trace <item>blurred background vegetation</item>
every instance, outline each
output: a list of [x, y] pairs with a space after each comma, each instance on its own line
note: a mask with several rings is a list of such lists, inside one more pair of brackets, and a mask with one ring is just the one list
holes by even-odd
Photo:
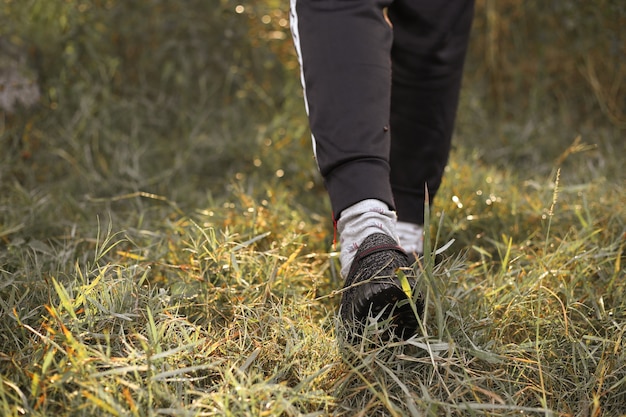
[[[228, 200], [234, 183], [252, 193], [282, 184], [293, 189], [302, 205], [326, 216], [323, 190], [312, 158], [296, 60], [290, 38], [287, 1], [173, 0], [0, 0], [0, 85], [11, 104], [0, 110], [0, 226], [0, 237], [10, 234], [49, 236], [65, 234], [82, 221], [93, 222], [95, 212], [124, 224], [145, 222], [152, 213], [138, 193], [154, 193], [185, 211]], [[623, 179], [622, 159], [626, 124], [626, 35], [626, 4], [621, 0], [524, 2], [520, 0], [478, 0], [458, 123], [456, 146], [495, 166], [514, 166], [524, 178], [550, 174], [559, 155], [578, 137], [595, 148], [584, 156], [590, 171], [578, 172], [584, 177], [591, 172]], [[11, 209], [18, 201], [27, 212]], [[153, 214], [162, 221], [161, 210]]]
[[[594, 2], [574, 1], [564, 2], [558, 1], [526, 2], [515, 0], [479, 0], [467, 66], [464, 101], [460, 111], [459, 134], [481, 150], [487, 160], [502, 165], [522, 163], [522, 168], [546, 172], [546, 161], [550, 165], [579, 134], [584, 142], [599, 146], [596, 155], [587, 154], [593, 164], [606, 164], [605, 155], [624, 150], [624, 134], [626, 127], [626, 36], [624, 28], [626, 21], [626, 4], [615, 0]], [[623, 175], [619, 164], [608, 171], [612, 175]]]

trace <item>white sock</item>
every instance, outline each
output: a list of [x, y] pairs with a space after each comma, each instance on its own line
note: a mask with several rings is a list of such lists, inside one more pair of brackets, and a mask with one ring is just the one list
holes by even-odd
[[396, 231], [396, 221], [397, 219], [395, 211], [390, 210], [386, 204], [379, 200], [371, 199], [367, 199], [353, 205], [341, 212], [336, 226], [340, 236], [340, 253], [341, 275], [346, 278], [357, 250], [359, 246], [365, 238], [372, 234], [381, 232], [387, 234], [398, 242], [398, 237]]
[[396, 227], [400, 245], [407, 253], [411, 253], [421, 255], [423, 254], [423, 241], [424, 229], [422, 225], [400, 221], [398, 221]]

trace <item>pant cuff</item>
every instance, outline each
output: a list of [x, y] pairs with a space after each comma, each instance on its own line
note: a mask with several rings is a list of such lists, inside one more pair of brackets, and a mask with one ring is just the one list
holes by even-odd
[[325, 178], [326, 187], [328, 191], [335, 220], [337, 220], [341, 212], [345, 209], [361, 201], [368, 199], [377, 199], [387, 204], [391, 210], [395, 210], [395, 206], [389, 180], [390, 171], [388, 163], [382, 160], [374, 158], [361, 159], [346, 163], [332, 170]]

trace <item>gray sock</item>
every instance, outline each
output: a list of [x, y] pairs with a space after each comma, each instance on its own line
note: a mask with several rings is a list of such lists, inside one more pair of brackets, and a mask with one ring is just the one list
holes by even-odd
[[400, 245], [408, 254], [423, 255], [423, 239], [424, 229], [422, 225], [415, 224], [401, 221], [398, 221], [396, 228], [398, 235]]
[[390, 210], [388, 206], [381, 201], [373, 199], [368, 199], [355, 204], [344, 210], [340, 213], [340, 217], [337, 223], [337, 229], [340, 236], [340, 251], [341, 275], [346, 278], [358, 247], [365, 238], [372, 234], [381, 232], [387, 234], [398, 242], [398, 236], [396, 232], [396, 221], [397, 219], [395, 211]]

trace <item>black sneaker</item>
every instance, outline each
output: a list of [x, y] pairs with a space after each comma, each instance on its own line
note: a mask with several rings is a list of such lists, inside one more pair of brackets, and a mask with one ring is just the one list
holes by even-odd
[[[384, 311], [381, 318], [385, 319], [391, 317], [391, 323], [393, 332], [400, 337], [408, 338], [416, 333], [418, 326], [418, 320], [396, 275], [397, 269], [411, 266], [409, 257], [393, 238], [383, 233], [376, 233], [367, 237], [359, 247], [346, 279], [341, 301], [340, 314], [344, 324], [349, 326], [354, 325], [357, 333], [361, 333], [368, 316], [374, 317]], [[418, 297], [415, 303], [417, 312], [421, 317], [424, 308], [422, 299]], [[415, 286], [415, 279], [408, 277], [411, 288]]]

